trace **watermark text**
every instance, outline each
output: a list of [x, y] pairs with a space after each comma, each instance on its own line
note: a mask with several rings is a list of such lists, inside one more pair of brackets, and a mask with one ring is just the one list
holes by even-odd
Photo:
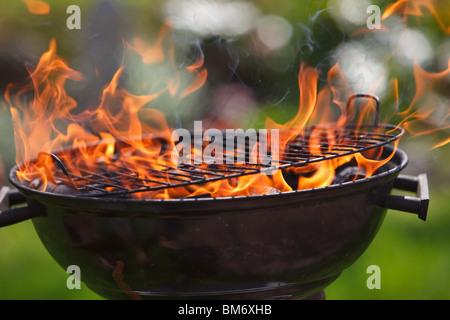
[[269, 175], [273, 173], [274, 166], [278, 165], [279, 157], [279, 133], [278, 129], [262, 129], [258, 130], [252, 129], [231, 129], [221, 130], [212, 128], [203, 131], [202, 121], [195, 121], [193, 133], [186, 129], [177, 129], [172, 132], [172, 141], [176, 143], [172, 153], [172, 161], [178, 164], [219, 164], [235, 165], [244, 164], [256, 164], [265, 166], [264, 172]]

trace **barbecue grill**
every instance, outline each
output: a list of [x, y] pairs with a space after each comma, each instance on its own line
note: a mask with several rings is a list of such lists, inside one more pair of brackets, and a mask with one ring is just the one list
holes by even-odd
[[[373, 125], [334, 127], [310, 127], [291, 140], [275, 165], [248, 164], [238, 165], [206, 165], [182, 164], [155, 170], [151, 163], [141, 162], [142, 169], [147, 170], [151, 178], [143, 179], [130, 170], [125, 157], [111, 156], [106, 167], [98, 160], [95, 172], [79, 167], [75, 175], [59, 153], [39, 155], [50, 157], [55, 164], [53, 174], [58, 184], [47, 190], [39, 190], [39, 181], [26, 184], [18, 179], [16, 166], [10, 172], [10, 181], [18, 190], [3, 189], [4, 208], [27, 202], [26, 206], [4, 210], [0, 215], [0, 227], [31, 219], [41, 240], [51, 255], [64, 268], [74, 264], [80, 266], [85, 284], [104, 297], [113, 299], [130, 298], [197, 298], [206, 299], [271, 298], [306, 297], [316, 294], [333, 281], [364, 252], [375, 236], [389, 208], [417, 214], [420, 219], [426, 220], [428, 205], [428, 188], [426, 174], [415, 177], [399, 175], [408, 163], [407, 154], [393, 145], [404, 133], [400, 127], [378, 123], [378, 111]], [[355, 154], [364, 154], [384, 163], [371, 177], [361, 176], [349, 162], [337, 168], [334, 182], [327, 187], [246, 196], [216, 197], [212, 194], [174, 199], [136, 199], [134, 195], [182, 187], [194, 188], [210, 182], [263, 174], [268, 170], [281, 170], [287, 181], [297, 181], [294, 169]], [[416, 192], [416, 197], [390, 195], [392, 188]], [[117, 140], [115, 148], [119, 154], [127, 140]], [[317, 153], [312, 153], [308, 147], [314, 134]], [[235, 145], [237, 150], [249, 149], [241, 145]], [[126, 188], [122, 183], [124, 176], [128, 182]], [[64, 152], [77, 153], [76, 148]]]

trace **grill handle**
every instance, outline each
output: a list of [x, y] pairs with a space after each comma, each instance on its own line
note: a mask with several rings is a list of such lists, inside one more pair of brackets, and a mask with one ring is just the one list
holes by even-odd
[[346, 108], [347, 114], [352, 102], [356, 99], [361, 98], [365, 98], [374, 100], [376, 104], [376, 110], [374, 118], [374, 128], [378, 128], [379, 124], [380, 103], [380, 100], [378, 96], [371, 94], [362, 93], [358, 93], [351, 96], [350, 97], [347, 104], [347, 110]]
[[428, 180], [426, 174], [421, 174], [417, 176], [400, 175], [395, 179], [393, 187], [397, 189], [416, 193], [416, 197], [393, 195], [388, 195], [381, 201], [381, 206], [385, 208], [407, 212], [417, 214], [420, 220], [426, 221], [429, 202], [429, 197]]
[[2, 187], [0, 190], [0, 228], [24, 221], [35, 217], [40, 215], [29, 206], [23, 206], [15, 208], [10, 209], [11, 206], [22, 204], [26, 204], [26, 198], [20, 192], [16, 190], [12, 190], [8, 187]]

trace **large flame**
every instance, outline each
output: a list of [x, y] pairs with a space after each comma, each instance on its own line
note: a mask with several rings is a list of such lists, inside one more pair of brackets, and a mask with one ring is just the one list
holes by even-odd
[[[70, 68], [64, 60], [56, 54], [56, 41], [52, 40], [48, 51], [44, 53], [35, 69], [30, 71], [30, 77], [25, 83], [9, 85], [5, 95], [13, 118], [17, 151], [18, 177], [23, 183], [42, 191], [56, 191], [61, 183], [60, 178], [54, 173], [60, 169], [51, 154], [57, 153], [70, 175], [85, 176], [89, 173], [99, 173], [99, 162], [110, 172], [118, 171], [118, 162], [131, 176], [140, 178], [143, 185], [151, 186], [157, 183], [172, 183], [171, 179], [163, 174], [153, 174], [167, 168], [176, 168], [178, 164], [174, 161], [173, 152], [176, 144], [172, 140], [173, 129], [169, 126], [163, 113], [151, 107], [153, 102], [165, 93], [173, 99], [183, 99], [201, 89], [207, 81], [208, 72], [204, 67], [205, 58], [200, 51], [190, 65], [178, 68], [174, 60], [174, 47], [168, 36], [171, 31], [170, 23], [163, 24], [155, 44], [149, 44], [139, 37], [126, 47], [141, 56], [143, 65], [165, 61], [171, 64], [173, 73], [156, 86], [145, 85], [149, 92], [143, 95], [132, 94], [120, 84], [126, 65], [120, 67], [110, 82], [104, 89], [97, 106], [78, 113], [73, 112], [77, 106], [76, 101], [68, 95], [65, 88], [67, 81], [83, 81], [83, 75]], [[359, 129], [374, 112], [374, 105], [370, 102], [362, 106], [358, 112], [347, 110], [346, 100], [352, 93], [337, 63], [328, 73], [329, 82], [318, 92], [318, 70], [302, 63], [298, 75], [299, 97], [298, 110], [292, 119], [283, 124], [267, 118], [265, 128], [279, 130], [278, 152], [282, 155], [296, 138], [307, 136], [307, 141], [303, 147], [308, 153], [320, 156], [333, 152], [333, 147], [345, 143], [345, 137], [338, 134], [345, 130], [350, 122]], [[253, 195], [330, 186], [336, 178], [337, 169], [352, 162], [358, 169], [351, 179], [370, 177], [394, 155], [381, 158], [383, 148], [379, 147], [362, 153], [354, 153], [277, 172], [273, 175], [259, 174], [219, 180], [199, 185], [184, 186], [133, 194], [139, 198], [166, 199], [207, 195], [221, 197]], [[430, 84], [449, 75], [450, 69], [434, 74], [428, 73], [416, 65], [414, 70], [417, 88], [416, 96], [408, 109], [400, 112], [404, 120], [399, 124], [408, 127], [411, 121], [428, 116], [426, 111], [417, 112], [416, 106]], [[400, 1], [395, 5], [389, 7], [384, 17], [399, 11], [416, 14], [423, 6], [417, 3], [411, 7], [410, 1]], [[128, 187], [129, 180], [125, 174], [119, 186], [112, 184], [106, 189], [113, 191]], [[70, 181], [74, 191], [84, 187], [76, 181]], [[185, 86], [181, 80], [185, 74], [192, 80]], [[446, 145], [450, 140], [440, 141], [436, 146]], [[291, 175], [296, 181], [287, 181]], [[339, 85], [333, 85], [338, 78]], [[192, 148], [194, 154], [200, 151]]]
[[[55, 168], [54, 160], [50, 155], [57, 151], [60, 160], [64, 162], [71, 175], [85, 175], [86, 171], [93, 172], [99, 171], [95, 164], [100, 160], [104, 163], [109, 163], [116, 154], [117, 141], [127, 141], [126, 147], [122, 147], [119, 152], [131, 173], [151, 182], [154, 176], [149, 175], [148, 168], [158, 170], [169, 166], [174, 168], [178, 165], [168, 156], [175, 145], [171, 138], [172, 129], [168, 125], [162, 112], [146, 107], [150, 103], [166, 90], [173, 96], [179, 91], [178, 97], [183, 98], [199, 89], [206, 81], [207, 72], [203, 67], [203, 55], [196, 59], [193, 64], [184, 69], [193, 75], [193, 81], [185, 88], [181, 88], [178, 82], [169, 81], [164, 89], [148, 95], [134, 95], [118, 85], [124, 68], [120, 67], [109, 84], [104, 90], [98, 106], [94, 109], [89, 109], [79, 114], [71, 114], [78, 104], [64, 90], [66, 80], [82, 81], [82, 74], [71, 69], [56, 53], [56, 42], [52, 39], [49, 51], [44, 54], [35, 70], [30, 73], [30, 81], [24, 86], [9, 85], [6, 95], [15, 124], [16, 142], [18, 148], [17, 161], [19, 165], [18, 178], [32, 184], [37, 183], [39, 189], [46, 190], [49, 184], [53, 187], [59, 183], [52, 173]], [[216, 181], [193, 187], [181, 187], [152, 192], [135, 194], [139, 197], [162, 198], [176, 198], [209, 194], [217, 197], [226, 196], [251, 195], [288, 191], [292, 191], [292, 186], [287, 183], [281, 171], [273, 175], [258, 174]], [[314, 68], [302, 66], [298, 76], [300, 92], [299, 108], [296, 117], [284, 124], [279, 124], [268, 118], [266, 128], [280, 130], [279, 148], [282, 153], [290, 141], [303, 133], [313, 114], [317, 115], [317, 109], [324, 106], [317, 106], [317, 72]], [[297, 189], [321, 187], [332, 184], [335, 169], [355, 157], [351, 156], [294, 169], [293, 173], [300, 176]], [[322, 132], [317, 131], [317, 137], [312, 134], [307, 146], [312, 154], [321, 155]], [[367, 167], [375, 167], [360, 154], [356, 159]], [[340, 142], [330, 133], [330, 140], [326, 142], [331, 146]], [[34, 91], [34, 96], [29, 102], [25, 95]], [[127, 188], [127, 180], [124, 176], [121, 186]], [[374, 161], [378, 168], [384, 161]], [[110, 170], [114, 172], [116, 164], [111, 164]], [[69, 146], [69, 152], [61, 151]], [[372, 174], [375, 169], [365, 171]], [[147, 139], [155, 136], [159, 139]]]

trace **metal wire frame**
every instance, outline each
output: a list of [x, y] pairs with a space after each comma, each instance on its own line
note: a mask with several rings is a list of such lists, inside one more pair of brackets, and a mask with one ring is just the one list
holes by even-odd
[[[169, 165], [148, 161], [130, 164], [127, 159], [116, 154], [105, 162], [95, 161], [95, 171], [86, 167], [71, 171], [56, 154], [49, 154], [56, 164], [54, 174], [61, 183], [76, 190], [78, 194], [90, 197], [102, 197], [115, 196], [129, 197], [133, 194], [172, 188], [185, 187], [223, 180], [258, 174], [263, 174], [270, 170], [275, 170], [307, 166], [311, 164], [364, 152], [373, 149], [380, 148], [384, 145], [392, 143], [400, 138], [404, 133], [403, 128], [386, 124], [380, 125], [362, 125], [358, 129], [348, 126], [344, 129], [331, 129], [327, 127], [311, 127], [304, 131], [294, 139], [289, 142], [285, 150], [279, 154], [279, 160], [274, 164], [246, 163], [240, 164], [213, 164], [206, 164], [182, 163], [178, 165]], [[242, 150], [242, 146], [236, 146], [236, 150]], [[311, 149], [319, 151], [315, 153], [310, 153]], [[246, 154], [246, 160], [249, 156], [247, 147]], [[139, 172], [145, 172], [144, 178]], [[139, 166], [138, 171], [135, 166]], [[122, 182], [126, 180], [126, 185]]]

